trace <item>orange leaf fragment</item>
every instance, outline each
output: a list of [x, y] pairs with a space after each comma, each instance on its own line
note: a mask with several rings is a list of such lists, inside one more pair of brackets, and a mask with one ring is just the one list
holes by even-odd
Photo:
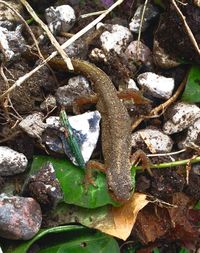
[[120, 207], [114, 207], [110, 210], [109, 215], [106, 216], [104, 220], [102, 220], [101, 224], [98, 224], [95, 228], [103, 232], [119, 238], [123, 240], [126, 240], [129, 236], [135, 223], [137, 216], [138, 212], [148, 204], [149, 202], [147, 199], [145, 194], [139, 193], [134, 193], [131, 199], [122, 206]]

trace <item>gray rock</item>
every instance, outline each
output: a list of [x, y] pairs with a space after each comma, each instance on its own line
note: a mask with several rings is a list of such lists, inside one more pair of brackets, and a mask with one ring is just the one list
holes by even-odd
[[138, 62], [138, 61], [146, 65], [148, 64], [152, 64], [152, 53], [150, 49], [144, 44], [140, 41], [132, 41], [128, 46], [126, 49], [125, 53], [128, 58], [133, 61]]
[[82, 96], [86, 96], [92, 93], [90, 88], [89, 81], [84, 77], [80, 75], [78, 76], [77, 76], [70, 78], [67, 85], [59, 87], [56, 92], [56, 99], [59, 104], [64, 106], [69, 107], [73, 106], [73, 103], [75, 99]]
[[[89, 160], [93, 151], [96, 146], [97, 141], [99, 136], [100, 128], [99, 124], [100, 122], [100, 115], [98, 111], [93, 111], [95, 112], [89, 112], [75, 116], [73, 116], [69, 117], [69, 122], [73, 130], [74, 135], [76, 135], [82, 154], [85, 163]], [[48, 147], [55, 152], [60, 152], [64, 153], [63, 146], [61, 140], [58, 136], [60, 135], [57, 132], [57, 136], [51, 136], [50, 133], [45, 138], [45, 142]], [[61, 126], [60, 124], [59, 117], [56, 117], [52, 116], [48, 118], [47, 117], [46, 121], [48, 128], [53, 129], [51, 130], [55, 129], [59, 130]], [[75, 159], [73, 155], [70, 151], [69, 147], [65, 147], [65, 151], [72, 162], [76, 165], [77, 165]]]
[[27, 240], [32, 238], [39, 230], [41, 225], [42, 219], [42, 215], [40, 207], [38, 203], [32, 198], [27, 198], [16, 196], [9, 197], [4, 194], [0, 194], [0, 236], [7, 239], [18, 240]]
[[39, 112], [32, 113], [34, 114], [29, 115], [25, 118], [19, 123], [19, 127], [24, 131], [30, 136], [34, 138], [36, 138], [40, 139], [42, 134], [46, 127], [46, 124], [44, 123], [43, 122], [44, 115], [43, 114]]
[[196, 120], [188, 129], [186, 136], [183, 140], [178, 143], [179, 148], [183, 148], [192, 147], [198, 139], [198, 138], [200, 135], [200, 118]]
[[24, 154], [17, 152], [8, 147], [2, 146], [0, 148], [0, 176], [10, 176], [24, 172], [27, 166], [28, 162], [28, 161]]
[[46, 98], [40, 105], [41, 110], [49, 112], [47, 111], [49, 111], [56, 107], [56, 98], [52, 95], [48, 95]]
[[174, 58], [176, 57], [171, 56], [166, 52], [165, 51], [161, 46], [160, 48], [159, 42], [154, 37], [153, 48], [153, 55], [154, 63], [158, 66], [162, 68], [169, 69], [167, 68], [172, 68], [176, 67], [182, 63], [176, 59]]
[[53, 6], [50, 7], [45, 10], [45, 17], [48, 24], [49, 28], [53, 34], [54, 33], [67, 32], [71, 29], [75, 22], [76, 17], [75, 14], [74, 10], [71, 6], [67, 5], [61, 5], [54, 8]]
[[132, 134], [132, 146], [133, 148], [137, 148], [138, 147], [138, 143], [144, 142], [147, 146], [151, 153], [166, 153], [171, 152], [173, 146], [173, 142], [171, 138], [160, 130], [156, 129], [146, 128], [147, 129], [140, 130]]
[[[147, 4], [147, 5], [144, 16], [143, 22], [142, 29], [141, 31], [143, 32], [147, 29], [150, 24], [150, 21], [156, 17], [159, 13], [157, 8], [154, 6], [150, 4]], [[129, 25], [130, 30], [135, 33], [138, 33], [139, 31], [140, 24], [141, 20], [141, 16], [143, 11], [144, 6], [142, 3], [137, 9]]]
[[156, 74], [152, 72], [146, 72], [141, 74], [137, 77], [137, 81], [138, 83], [141, 87], [144, 90], [150, 95], [151, 95], [154, 97], [165, 99], [169, 99], [172, 94], [174, 87], [175, 83], [173, 78], [169, 78], [159, 75]]
[[42, 166], [36, 174], [30, 176], [24, 186], [23, 192], [23, 196], [33, 197], [41, 206], [45, 208], [45, 210], [49, 209], [56, 206], [58, 202], [62, 199], [63, 196], [59, 181], [56, 177], [55, 169], [54, 168], [52, 163], [48, 162]]
[[168, 109], [166, 112], [167, 117], [168, 119], [164, 124], [163, 129], [164, 133], [169, 134], [177, 133], [182, 131], [182, 130], [186, 129], [194, 123], [196, 119], [200, 118], [200, 108], [197, 106], [193, 104], [183, 103], [185, 102], [179, 102], [168, 108]]
[[9, 60], [17, 59], [22, 52], [24, 52], [26, 43], [22, 35], [22, 25], [19, 25], [15, 28], [13, 28], [7, 21], [7, 27], [5, 27], [5, 23], [1, 22], [1, 25], [4, 25], [0, 27], [0, 38], [1, 52], [2, 52], [4, 56], [6, 61], [11, 61]]

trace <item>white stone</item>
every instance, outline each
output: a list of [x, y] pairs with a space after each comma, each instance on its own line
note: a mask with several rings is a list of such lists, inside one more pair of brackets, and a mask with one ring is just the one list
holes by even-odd
[[9, 28], [1, 27], [0, 25], [0, 38], [1, 52], [2, 52], [4, 56], [6, 61], [9, 61], [16, 58], [20, 55], [20, 53], [24, 51], [25, 47], [25, 41], [21, 33], [22, 29], [22, 27], [23, 26], [19, 25], [14, 29], [16, 30], [8, 30], [11, 29], [11, 27], [9, 27], [13, 24], [9, 22], [7, 22], [7, 25]]
[[[88, 112], [75, 116], [73, 116], [69, 117], [69, 122], [71, 126], [78, 134], [77, 138], [79, 139], [80, 143], [80, 149], [82, 153], [85, 163], [89, 160], [95, 147], [96, 147], [97, 141], [99, 137], [100, 127], [99, 123], [101, 118], [100, 114], [97, 110], [93, 112]], [[52, 116], [48, 118], [47, 117], [46, 122], [49, 128], [59, 129], [61, 126], [60, 122], [58, 117], [57, 117]], [[76, 163], [75, 158], [73, 156], [72, 161], [75, 165]]]
[[157, 129], [145, 128], [147, 129], [140, 130], [132, 134], [132, 147], [134, 148], [138, 148], [138, 143], [144, 142], [147, 146], [151, 153], [164, 153], [171, 152], [173, 146], [173, 142], [171, 138], [167, 135], [165, 134], [161, 131]]
[[102, 48], [108, 52], [112, 50], [113, 50], [118, 54], [120, 54], [122, 50], [124, 50], [128, 44], [132, 39], [132, 35], [128, 28], [120, 25], [114, 24], [116, 25], [112, 25], [111, 31], [106, 31], [101, 34], [100, 39], [102, 46]]
[[165, 112], [169, 114], [169, 120], [166, 121], [163, 127], [163, 129], [164, 133], [169, 134], [180, 132], [185, 129], [192, 125], [196, 119], [200, 118], [200, 108], [197, 106], [193, 104], [183, 103], [185, 102], [179, 102], [168, 108], [167, 112]]
[[71, 29], [75, 22], [76, 18], [74, 10], [71, 6], [67, 5], [62, 5], [60, 6], [54, 7], [52, 6], [46, 9], [45, 12], [45, 17], [48, 24], [49, 28], [53, 34], [54, 33], [67, 32]]
[[131, 79], [128, 79], [127, 83], [128, 85], [129, 86], [126, 88], [131, 89], [139, 90], [139, 89], [136, 84], [136, 83], [133, 79], [129, 78]]
[[96, 48], [94, 48], [90, 53], [89, 58], [93, 61], [98, 62], [102, 62], [107, 63], [108, 61], [108, 60], [102, 49]]
[[[158, 9], [154, 6], [150, 4], [147, 4], [147, 6], [145, 10], [143, 22], [141, 31], [144, 32], [149, 25], [151, 20], [157, 16], [159, 12], [158, 13]], [[139, 31], [141, 21], [141, 17], [143, 10], [144, 6], [142, 3], [137, 9], [129, 25], [130, 30], [135, 33], [138, 33]]]
[[9, 176], [21, 173], [25, 171], [26, 167], [27, 167], [28, 161], [25, 155], [14, 150], [8, 147], [4, 146], [0, 146], [0, 176]]
[[61, 105], [68, 106], [72, 106], [75, 99], [82, 96], [86, 96], [90, 94], [92, 92], [91, 90], [89, 81], [83, 76], [80, 75], [73, 77], [68, 80], [68, 84], [63, 86], [59, 87], [56, 92], [56, 96], [57, 102]]
[[174, 87], [175, 83], [173, 78], [169, 78], [162, 76], [156, 74], [152, 72], [146, 72], [141, 74], [137, 77], [137, 81], [138, 83], [148, 94], [158, 98], [167, 99], [168, 99], [171, 97]]
[[180, 149], [190, 147], [192, 147], [195, 142], [197, 139], [200, 133], [200, 118], [196, 120], [188, 129], [186, 137], [185, 136], [184, 140], [180, 141], [178, 144], [178, 145]]

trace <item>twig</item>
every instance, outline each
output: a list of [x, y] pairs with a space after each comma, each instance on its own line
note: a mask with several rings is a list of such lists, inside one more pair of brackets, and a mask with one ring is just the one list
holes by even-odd
[[182, 153], [186, 151], [186, 149], [181, 149], [183, 150], [174, 151], [176, 152], [163, 153], [149, 154], [146, 156], [151, 157], [157, 157], [160, 156], [158, 157], [163, 156], [169, 156], [176, 155]]
[[200, 55], [200, 49], [197, 42], [196, 41], [196, 40], [189, 26], [186, 21], [186, 17], [183, 15], [181, 11], [177, 5], [175, 0], [171, 0], [171, 1], [175, 8], [178, 15], [182, 21], [183, 23], [189, 38], [197, 53]]
[[104, 10], [100, 11], [89, 13], [84, 14], [80, 15], [80, 19], [81, 18], [84, 19], [82, 18], [87, 18], [92, 16], [99, 15], [105, 12], [107, 10]]
[[[200, 161], [200, 156], [197, 157], [183, 160], [176, 161], [165, 163], [158, 164], [154, 164], [150, 166], [151, 170], [152, 168], [159, 169], [173, 167], [184, 165], [187, 165], [189, 163], [193, 164], [194, 163], [199, 163]], [[141, 166], [132, 166], [137, 170], [141, 170], [144, 168]]]
[[[164, 111], [165, 109], [175, 101], [185, 86], [186, 82], [186, 77], [181, 83], [176, 91], [171, 98], [170, 98], [165, 102], [162, 104], [158, 106], [153, 109], [152, 110], [149, 114], [150, 118], [151, 117], [158, 114], [161, 111], [165, 112]], [[143, 116], [137, 120], [133, 122], [132, 127], [132, 132], [146, 117], [144, 117]]]
[[137, 41], [139, 42], [141, 38], [142, 24], [143, 26], [144, 17], [147, 5], [148, 1], [149, 0], [145, 0], [145, 1], [142, 12], [141, 16], [139, 29], [138, 33], [138, 37]]
[[46, 33], [50, 40], [52, 44], [57, 50], [63, 59], [65, 63], [66, 63], [69, 70], [73, 70], [73, 66], [70, 59], [67, 55], [65, 51], [61, 48], [60, 44], [58, 43], [56, 39], [51, 32], [48, 27], [37, 15], [29, 4], [26, 0], [20, 0], [23, 5], [25, 6], [27, 10], [34, 19], [42, 28]]
[[142, 25], [143, 25], [144, 17], [148, 1], [149, 0], [145, 0], [145, 1], [142, 12], [141, 16], [139, 29], [138, 34], [137, 42], [136, 46], [136, 50], [137, 54], [136, 54], [138, 59], [139, 59], [140, 51], [141, 51], [140, 48], [139, 43], [141, 39]]
[[[60, 46], [64, 49], [70, 45], [79, 38], [93, 27], [98, 23], [108, 14], [115, 8], [123, 2], [125, 0], [118, 0], [106, 11], [89, 24], [73, 36]], [[44, 60], [37, 66], [28, 73], [23, 76], [22, 76], [5, 92], [0, 96], [0, 100], [4, 98], [5, 96], [11, 92], [17, 87], [18, 87], [25, 81], [29, 78], [36, 72], [41, 68], [49, 61], [55, 57], [58, 53], [57, 51], [54, 51], [49, 57]]]

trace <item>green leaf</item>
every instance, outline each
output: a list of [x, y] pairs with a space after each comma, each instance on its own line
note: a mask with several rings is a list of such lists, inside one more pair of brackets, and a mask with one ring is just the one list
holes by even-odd
[[68, 226], [63, 226], [45, 229], [41, 229], [36, 236], [32, 239], [28, 241], [20, 243], [15, 249], [10, 249], [4, 253], [26, 253], [34, 243], [37, 243], [40, 249], [37, 253], [72, 253], [70, 252], [77, 253], [90, 253], [95, 252], [104, 253], [111, 252], [115, 253], [119, 253], [119, 247], [115, 239], [110, 236], [104, 234], [78, 225], [66, 225]]
[[200, 67], [198, 66], [192, 66], [189, 72], [185, 89], [182, 96], [181, 100], [186, 102], [193, 103], [200, 102]]
[[158, 248], [154, 248], [152, 252], [153, 253], [160, 253], [160, 250]]
[[109, 205], [108, 205], [94, 209], [89, 209], [77, 206], [71, 205], [65, 203], [61, 203], [56, 206], [56, 207], [46, 214], [45, 220], [45, 224], [49, 227], [59, 226], [59, 225], [75, 223], [79, 223], [85, 226], [92, 228], [94, 228], [98, 226], [98, 224], [102, 224], [104, 223], [106, 219], [110, 219], [111, 206]]
[[189, 250], [185, 248], [181, 248], [179, 252], [180, 253], [189, 253]]
[[112, 199], [107, 189], [107, 184], [105, 176], [103, 173], [98, 172], [94, 178], [94, 182], [96, 185], [96, 187], [90, 184], [88, 188], [86, 189], [84, 182], [85, 173], [83, 169], [75, 166], [70, 162], [65, 159], [58, 159], [47, 156], [36, 156], [33, 161], [31, 168], [30, 174], [33, 174], [38, 171], [41, 167], [43, 165], [47, 162], [51, 162], [53, 165], [56, 172], [56, 175], [60, 183], [60, 185], [64, 195], [64, 203], [72, 204], [87, 208], [95, 208], [103, 206], [109, 204], [111, 204], [115, 206], [119, 206], [119, 203], [118, 203]]
[[194, 208], [196, 210], [200, 210], [200, 199], [196, 204]]

